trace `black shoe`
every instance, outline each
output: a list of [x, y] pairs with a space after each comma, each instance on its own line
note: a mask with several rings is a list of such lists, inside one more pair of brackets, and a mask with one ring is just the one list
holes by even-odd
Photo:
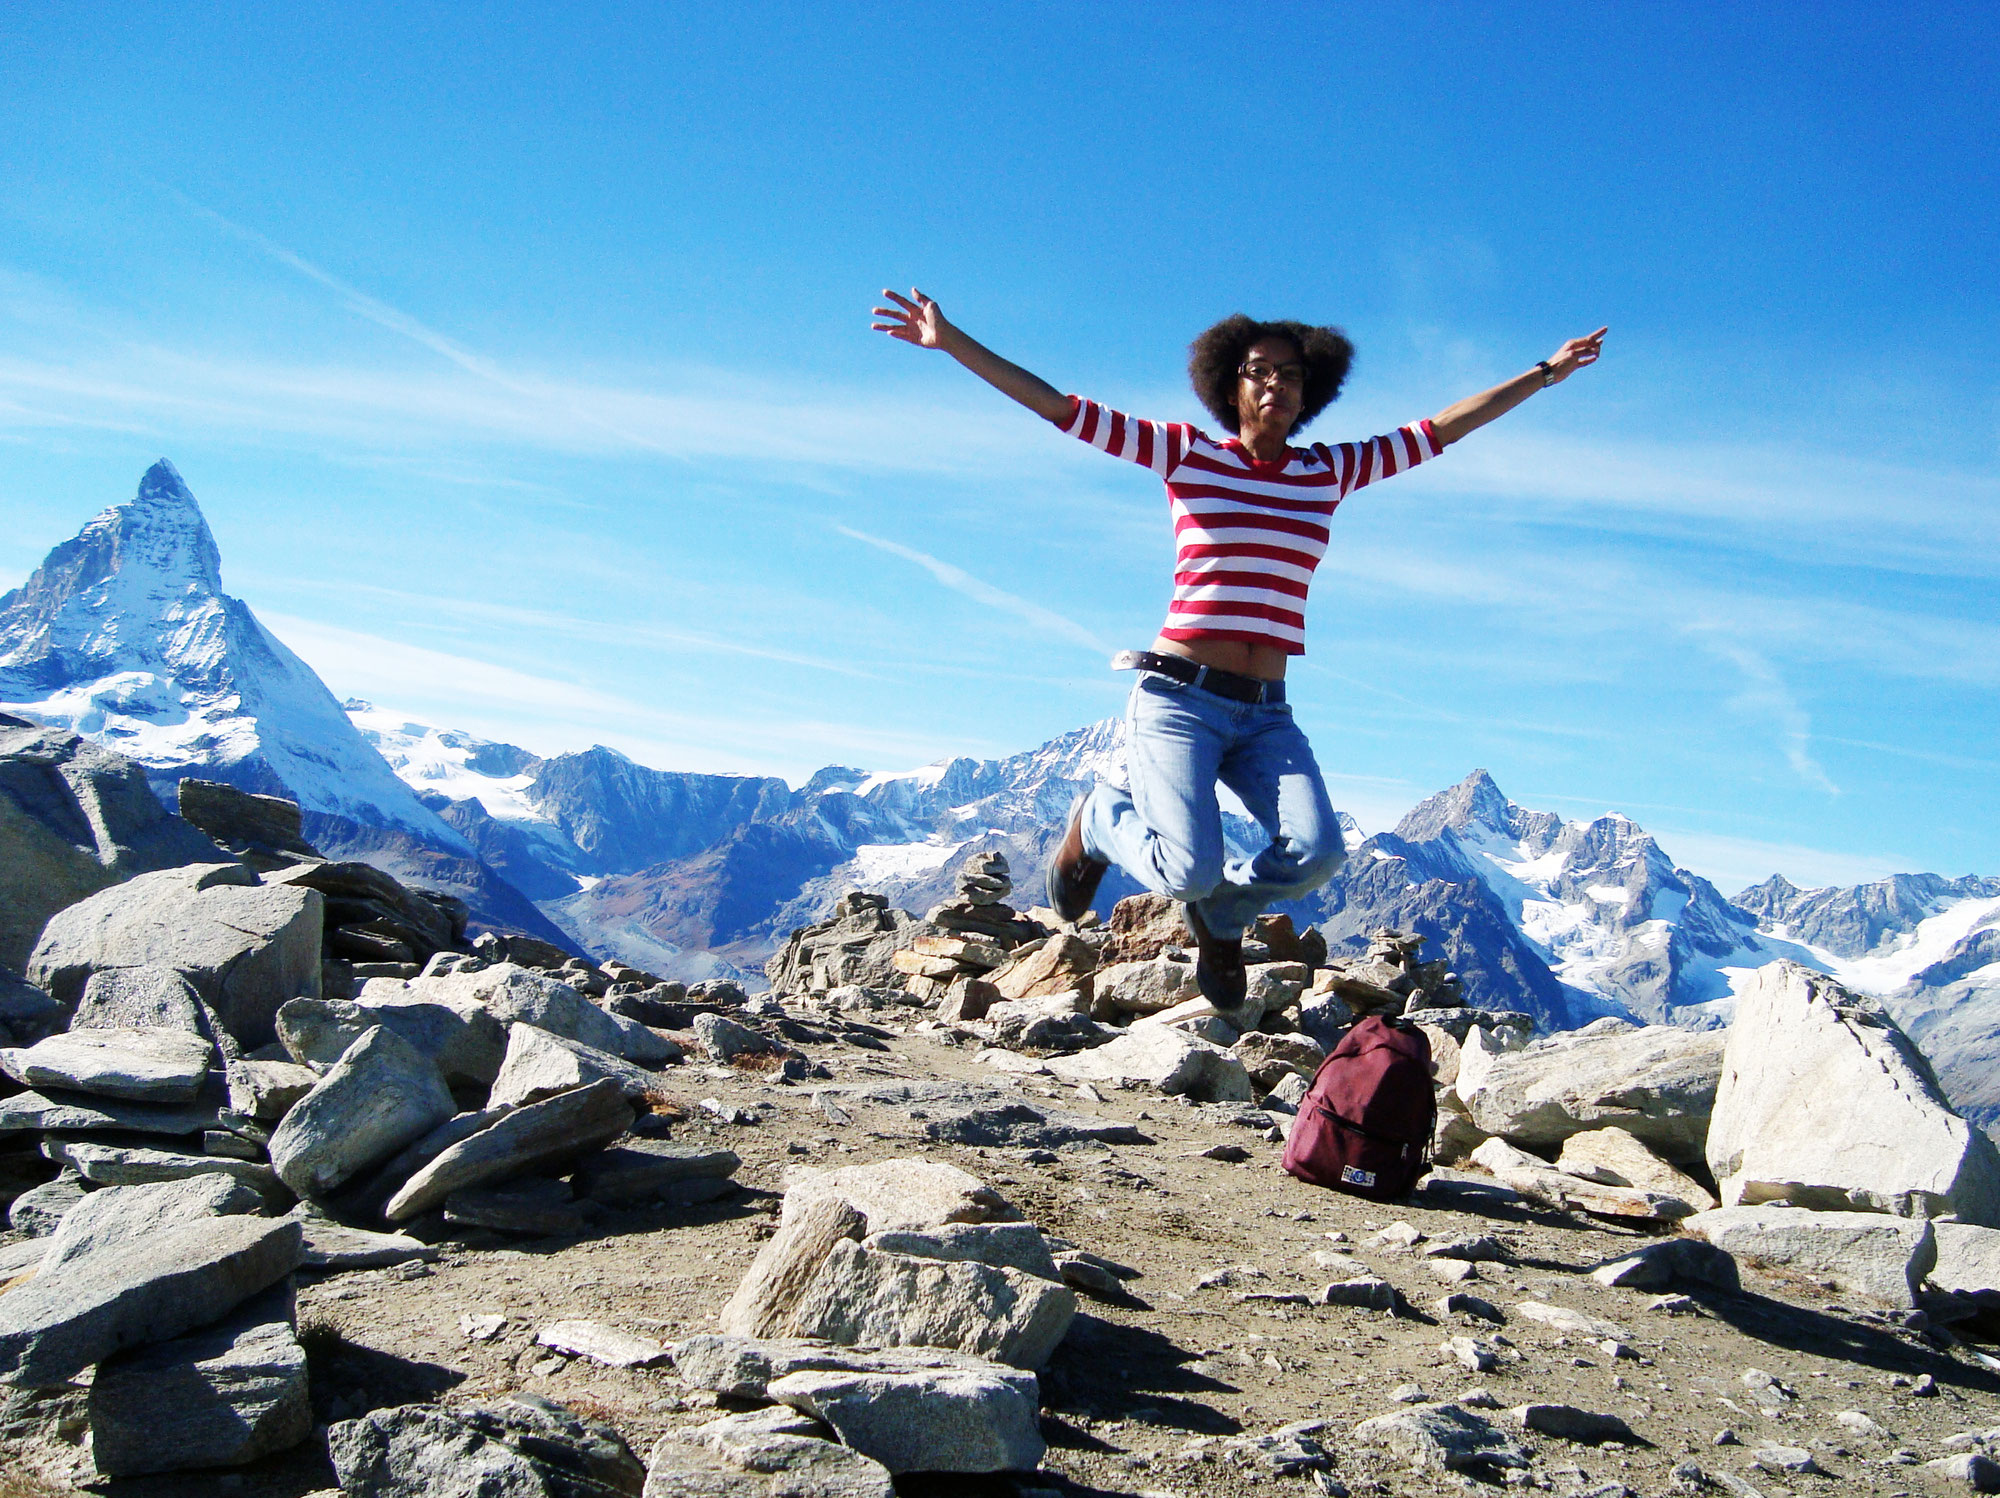
[[1072, 804], [1064, 836], [1051, 856], [1046, 873], [1046, 892], [1049, 905], [1063, 921], [1072, 923], [1088, 913], [1100, 883], [1109, 866], [1108, 862], [1090, 857], [1085, 851], [1082, 838], [1082, 817], [1087, 797], [1079, 796]]
[[1225, 938], [1216, 936], [1209, 931], [1193, 902], [1184, 905], [1184, 919], [1197, 944], [1198, 954], [1195, 977], [1200, 994], [1219, 1010], [1238, 1011], [1244, 1003], [1247, 995], [1247, 973], [1240, 934]]

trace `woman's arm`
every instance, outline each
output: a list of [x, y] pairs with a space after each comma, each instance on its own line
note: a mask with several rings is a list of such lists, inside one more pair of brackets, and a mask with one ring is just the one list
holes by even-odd
[[[1451, 405], [1432, 418], [1431, 427], [1439, 443], [1448, 445], [1513, 409], [1545, 386], [1544, 369], [1539, 365], [1509, 381]], [[1547, 362], [1547, 383], [1556, 383], [1599, 358], [1602, 341], [1609, 328], [1601, 328], [1593, 334], [1569, 340]]]
[[883, 294], [894, 306], [873, 308], [874, 317], [888, 320], [872, 323], [873, 329], [921, 347], [942, 349], [973, 373], [1035, 413], [1057, 424], [1069, 422], [1074, 410], [1073, 401], [1040, 378], [996, 354], [947, 321], [937, 303], [914, 288], [909, 299], [886, 289]]

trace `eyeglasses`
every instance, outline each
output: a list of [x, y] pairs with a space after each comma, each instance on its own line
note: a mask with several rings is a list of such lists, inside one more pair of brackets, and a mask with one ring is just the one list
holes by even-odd
[[1290, 363], [1275, 365], [1263, 360], [1250, 360], [1239, 367], [1239, 374], [1259, 384], [1267, 384], [1275, 378], [1282, 383], [1288, 385], [1303, 386], [1307, 372], [1304, 364]]

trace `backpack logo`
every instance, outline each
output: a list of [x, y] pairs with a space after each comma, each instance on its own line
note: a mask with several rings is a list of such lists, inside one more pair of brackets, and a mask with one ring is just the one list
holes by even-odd
[[1342, 1166], [1340, 1177], [1343, 1183], [1369, 1188], [1375, 1187], [1377, 1180], [1376, 1172], [1362, 1170], [1352, 1165]]

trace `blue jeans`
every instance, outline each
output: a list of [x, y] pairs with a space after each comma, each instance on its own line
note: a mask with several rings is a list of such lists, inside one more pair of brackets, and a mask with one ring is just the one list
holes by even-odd
[[[1300, 897], [1329, 880], [1346, 858], [1342, 835], [1312, 751], [1287, 704], [1249, 704], [1229, 699], [1155, 673], [1141, 672], [1128, 702], [1128, 792], [1100, 782], [1087, 797], [1082, 824], [1083, 845], [1090, 856], [1115, 863], [1148, 889], [1195, 905], [1211, 933], [1225, 937], [1241, 933], [1273, 902]], [[1272, 839], [1268, 846], [1249, 860], [1227, 856], [1216, 783], [1229, 786]]]

